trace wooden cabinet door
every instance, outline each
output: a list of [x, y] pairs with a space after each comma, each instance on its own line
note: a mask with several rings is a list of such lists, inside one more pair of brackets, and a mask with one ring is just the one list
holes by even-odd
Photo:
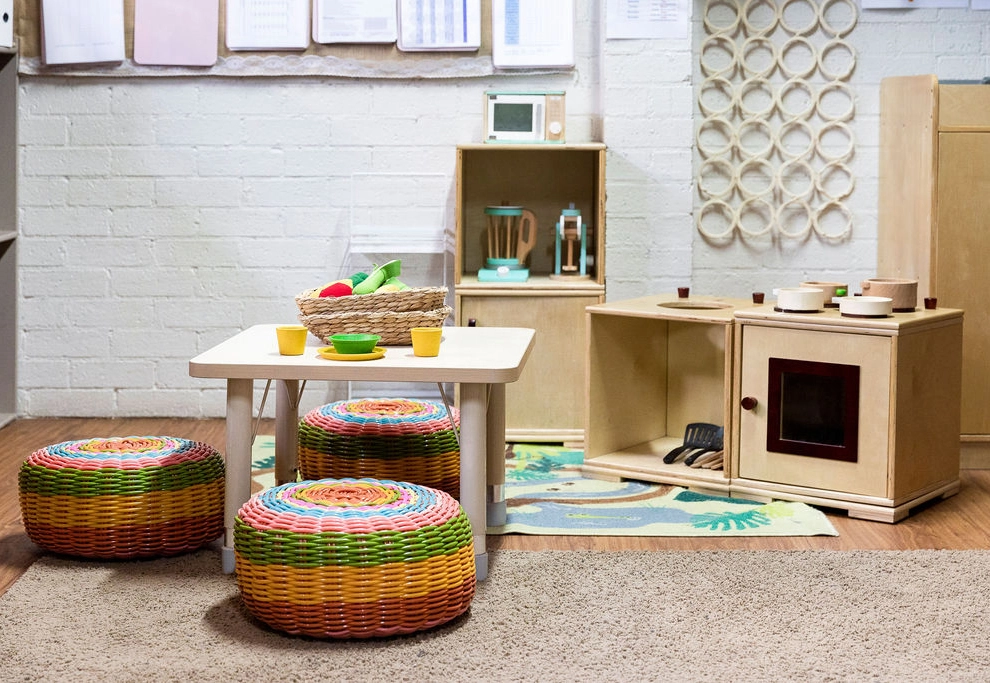
[[939, 134], [937, 208], [936, 233], [933, 246], [936, 253], [933, 277], [934, 286], [932, 294], [937, 297], [939, 306], [963, 309], [963, 369], [961, 415], [961, 433], [966, 434], [990, 434], [990, 300], [990, 267], [987, 260], [990, 255], [990, 132], [961, 133], [953, 132]]
[[524, 327], [536, 329], [534, 348], [519, 380], [506, 386], [506, 436], [514, 441], [551, 441], [570, 442], [583, 440], [584, 392], [585, 306], [601, 303], [602, 297], [595, 295], [520, 295], [474, 296], [460, 295], [458, 309], [459, 324], [466, 325], [469, 319], [475, 319], [477, 326]]
[[[889, 433], [891, 414], [891, 338], [859, 334], [840, 334], [816, 331], [744, 325], [742, 330], [741, 397], [756, 398], [755, 409], [739, 409], [739, 476], [748, 479], [855, 494], [882, 497], [888, 496]], [[854, 463], [771, 451], [768, 447], [769, 361], [771, 357], [837, 364], [858, 365], [860, 369], [859, 400], [858, 457]]]

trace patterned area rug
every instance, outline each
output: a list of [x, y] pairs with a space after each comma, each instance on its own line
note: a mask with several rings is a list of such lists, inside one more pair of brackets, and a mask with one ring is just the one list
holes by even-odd
[[[609, 482], [582, 477], [580, 473], [583, 456], [582, 450], [542, 445], [513, 444], [507, 455], [506, 466], [507, 525], [487, 529], [492, 534], [638, 536], [790, 536], [839, 535], [824, 514], [805, 503], [778, 501], [763, 503], [750, 500], [706, 495], [679, 487], [633, 481]], [[257, 491], [274, 485], [274, 436], [258, 435], [253, 448], [253, 490]]]
[[514, 444], [507, 456], [506, 485], [507, 525], [487, 529], [490, 534], [517, 533], [539, 535], [668, 536], [790, 536], [839, 535], [823, 513], [803, 503], [778, 501], [764, 503], [743, 499], [706, 495], [679, 487], [635, 481], [609, 482], [582, 477], [583, 451], [552, 446]]

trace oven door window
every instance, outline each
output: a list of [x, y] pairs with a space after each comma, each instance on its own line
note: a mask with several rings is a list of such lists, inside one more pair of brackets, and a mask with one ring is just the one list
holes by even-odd
[[770, 357], [769, 364], [767, 451], [851, 462], [857, 462], [860, 366], [776, 358]]

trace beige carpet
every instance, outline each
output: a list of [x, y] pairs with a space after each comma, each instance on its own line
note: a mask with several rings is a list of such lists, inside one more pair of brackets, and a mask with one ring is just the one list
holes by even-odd
[[219, 555], [209, 550], [173, 559], [122, 563], [95, 563], [45, 557], [37, 562], [0, 600], [0, 679], [22, 681], [444, 681], [933, 681], [984, 681], [990, 672], [990, 553], [979, 551], [856, 551], [539, 552], [503, 551], [492, 554], [491, 578], [480, 586], [469, 615], [430, 632], [375, 641], [322, 641], [284, 636], [259, 626], [242, 610], [233, 577], [219, 573]]

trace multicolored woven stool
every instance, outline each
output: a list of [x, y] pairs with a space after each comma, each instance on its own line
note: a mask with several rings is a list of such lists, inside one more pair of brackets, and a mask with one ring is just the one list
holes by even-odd
[[[324, 405], [309, 412], [301, 419], [298, 434], [298, 466], [302, 479], [314, 480], [328, 478], [374, 478], [409, 482], [442, 490], [455, 497], [459, 496], [460, 453], [456, 435], [443, 403], [433, 401], [398, 398], [341, 401]], [[459, 412], [453, 407], [450, 414], [459, 428]]]
[[125, 437], [121, 438], [97, 438], [50, 445], [31, 454], [21, 466], [18, 481], [21, 512], [26, 533], [36, 545], [54, 552], [96, 559], [119, 559], [168, 556], [194, 550], [221, 536], [224, 530], [224, 462], [220, 453], [207, 444], [168, 436]]
[[258, 493], [240, 508], [234, 527], [235, 568], [241, 596], [250, 613], [272, 628], [293, 634], [329, 638], [362, 638], [410, 633], [440, 625], [467, 611], [475, 594], [476, 574], [471, 525], [459, 503], [443, 491], [406, 483], [368, 479], [326, 479], [285, 484]]

